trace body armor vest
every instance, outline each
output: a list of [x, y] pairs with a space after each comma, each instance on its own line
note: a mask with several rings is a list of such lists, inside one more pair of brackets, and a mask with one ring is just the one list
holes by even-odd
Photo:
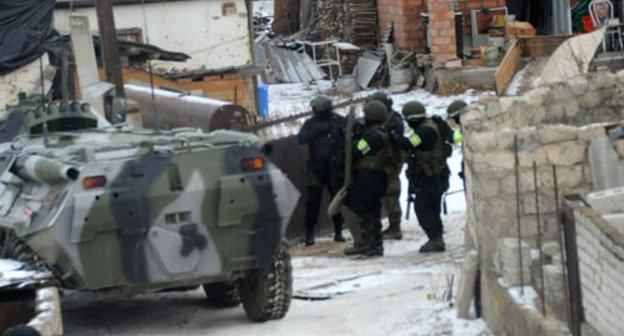
[[382, 136], [384, 144], [382, 149], [380, 149], [377, 153], [368, 155], [365, 156], [355, 163], [355, 170], [366, 169], [387, 172], [391, 165], [391, 146], [389, 136], [385, 131], [383, 125], [378, 125], [369, 130], [364, 134], [371, 132], [376, 132]]
[[451, 156], [452, 152], [452, 147], [441, 135], [437, 124], [429, 119], [424, 122], [422, 126], [431, 128], [437, 133], [437, 141], [433, 149], [426, 151], [421, 151], [417, 150], [414, 152], [416, 168], [418, 173], [428, 176], [432, 176], [440, 173], [445, 166], [447, 158]]

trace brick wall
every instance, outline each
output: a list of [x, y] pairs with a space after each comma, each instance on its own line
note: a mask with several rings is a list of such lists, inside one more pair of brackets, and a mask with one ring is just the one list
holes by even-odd
[[428, 5], [429, 21], [430, 51], [436, 61], [444, 61], [456, 58], [457, 49], [456, 47], [455, 24], [455, 0], [427, 0]]
[[424, 53], [426, 46], [425, 26], [421, 22], [420, 12], [427, 12], [426, 0], [377, 0], [379, 19], [379, 24], [381, 32], [381, 36], [385, 36], [388, 32], [393, 22], [394, 24], [394, 35], [397, 46], [404, 49], [411, 50], [417, 53]]
[[[445, 60], [454, 58], [456, 53], [455, 40], [455, 11], [460, 9], [464, 14], [464, 35], [470, 34], [470, 10], [475, 9], [505, 6], [506, 0], [378, 0], [379, 24], [383, 36], [387, 33], [393, 22], [395, 30], [395, 42], [398, 47], [420, 53], [425, 53], [427, 45], [426, 30], [425, 24], [421, 22], [420, 12], [428, 12], [430, 16], [431, 51], [437, 60]], [[478, 15], [480, 29], [486, 27], [492, 19], [491, 15]]]
[[597, 213], [588, 208], [576, 209], [574, 215], [576, 223], [581, 283], [585, 316], [587, 321], [603, 336], [619, 336], [624, 335], [624, 325], [621, 320], [624, 315], [624, 280], [622, 276], [624, 272], [624, 236], [618, 232], [608, 223], [599, 217]]
[[[506, 6], [506, 0], [459, 0], [458, 3], [457, 10], [462, 12], [464, 17], [463, 28], [463, 35], [469, 35], [471, 27], [470, 14], [471, 10], [474, 10], [484, 8], [490, 8]], [[477, 23], [479, 31], [481, 31], [487, 27], [492, 20], [493, 14], [502, 14], [505, 12], [501, 11], [499, 12], [495, 12], [492, 14], [487, 15], [481, 14], [477, 15]]]

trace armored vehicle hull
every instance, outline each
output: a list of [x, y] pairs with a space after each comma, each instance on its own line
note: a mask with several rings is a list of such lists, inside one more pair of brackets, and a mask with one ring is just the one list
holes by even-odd
[[269, 160], [263, 143], [254, 135], [221, 130], [208, 134], [189, 128], [158, 132], [134, 130], [123, 127], [104, 128], [20, 135], [10, 142], [0, 145], [0, 258], [18, 259], [31, 269], [50, 271], [61, 288], [126, 293], [203, 285], [211, 302], [221, 306], [235, 306], [242, 300], [249, 317], [258, 321], [283, 317], [288, 308], [292, 291], [290, 259], [283, 235], [300, 194], [279, 169]]

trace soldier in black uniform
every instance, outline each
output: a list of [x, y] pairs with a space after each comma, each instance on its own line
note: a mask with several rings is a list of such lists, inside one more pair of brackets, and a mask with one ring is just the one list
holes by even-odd
[[445, 244], [443, 238], [443, 224], [440, 216], [442, 195], [448, 190], [450, 172], [445, 160], [452, 154], [452, 148], [448, 140], [453, 132], [445, 121], [440, 118], [427, 118], [425, 107], [418, 102], [410, 102], [403, 107], [403, 115], [414, 132], [409, 138], [399, 137], [392, 134], [395, 139], [401, 143], [401, 147], [410, 151], [407, 174], [411, 189], [415, 194], [415, 210], [419, 223], [429, 238], [428, 242], [420, 248], [420, 253], [431, 252], [441, 252], [445, 250]]
[[348, 255], [361, 254], [367, 256], [383, 256], [383, 245], [381, 229], [381, 200], [387, 192], [388, 184], [387, 166], [391, 156], [391, 147], [389, 134], [385, 128], [388, 111], [384, 104], [377, 101], [371, 101], [364, 106], [365, 124], [362, 135], [357, 137], [354, 143], [352, 168], [353, 176], [352, 182], [348, 189], [343, 208], [349, 227], [355, 226], [361, 231], [361, 242], [355, 242], [354, 248], [345, 249], [344, 253]]
[[[306, 205], [305, 228], [306, 228], [305, 245], [309, 246], [314, 245], [314, 228], [317, 221], [324, 187], [327, 187], [332, 197], [341, 188], [343, 171], [341, 156], [343, 151], [344, 128], [346, 124], [345, 118], [333, 112], [332, 102], [328, 97], [320, 96], [311, 101], [313, 116], [304, 123], [298, 135], [298, 143], [309, 146], [309, 156], [306, 180], [308, 188], [308, 199]], [[334, 241], [341, 242], [346, 241], [342, 233], [343, 220], [340, 214], [332, 217], [334, 225]]]
[[[388, 190], [382, 201], [382, 203], [388, 214], [389, 226], [383, 233], [384, 239], [394, 239], [398, 240], [402, 239], [401, 227], [402, 212], [400, 202], [401, 185], [400, 176], [404, 162], [404, 156], [397, 142], [391, 138], [391, 158], [388, 169]], [[388, 117], [385, 124], [387, 131], [402, 137], [404, 133], [404, 121], [400, 114], [392, 109], [393, 101], [386, 93], [380, 91], [371, 95], [368, 99], [370, 101], [376, 100], [384, 104], [388, 110]]]

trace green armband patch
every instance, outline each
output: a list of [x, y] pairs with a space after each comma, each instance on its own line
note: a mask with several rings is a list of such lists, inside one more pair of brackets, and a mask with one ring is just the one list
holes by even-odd
[[463, 139], [461, 131], [457, 130], [453, 132], [453, 135], [454, 143], [458, 144], [462, 143]]
[[410, 142], [413, 147], [418, 147], [421, 143], [422, 145], [422, 140], [419, 135], [415, 134], [411, 136], [410, 135], [409, 140]]
[[370, 146], [366, 140], [362, 139], [358, 142], [357, 146], [358, 150], [363, 154], [366, 155], [371, 150]]

